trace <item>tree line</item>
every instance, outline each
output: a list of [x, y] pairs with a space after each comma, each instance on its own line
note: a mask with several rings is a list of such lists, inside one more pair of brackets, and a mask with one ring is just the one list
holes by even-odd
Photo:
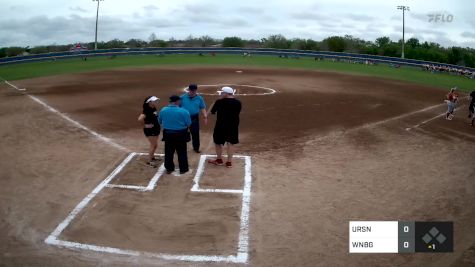
[[[249, 40], [238, 37], [227, 37], [223, 39], [216, 39], [209, 36], [205, 36], [197, 37], [189, 36], [185, 39], [179, 40], [173, 38], [166, 40], [159, 39], [155, 34], [151, 34], [147, 41], [139, 39], [132, 39], [125, 41], [114, 39], [107, 42], [98, 42], [98, 49], [127, 48], [164, 47], [231, 47], [254, 48], [298, 49], [300, 50], [321, 51], [345, 52], [396, 57], [400, 57], [401, 53], [402, 39], [396, 42], [387, 37], [380, 37], [373, 41], [369, 41], [354, 37], [350, 35], [340, 36], [331, 36], [320, 41], [298, 38], [290, 39], [280, 34], [271, 36], [257, 40], [249, 39]], [[405, 43], [405, 57], [411, 59], [423, 60], [436, 62], [453, 64], [462, 66], [475, 67], [475, 49], [471, 48], [455, 47], [444, 47], [437, 43], [431, 42], [422, 42], [415, 38], [410, 38]], [[74, 44], [67, 45], [55, 45], [28, 47], [6, 47], [0, 48], [0, 57], [8, 57], [29, 54], [36, 54], [69, 51]], [[94, 48], [94, 42], [82, 44], [91, 50]]]

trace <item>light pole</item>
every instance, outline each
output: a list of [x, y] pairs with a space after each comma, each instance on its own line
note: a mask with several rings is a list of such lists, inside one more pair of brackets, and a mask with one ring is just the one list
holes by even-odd
[[105, 1], [103, 0], [91, 0], [94, 1], [92, 2], [97, 1], [97, 8], [96, 17], [95, 34], [95, 48], [93, 49], [97, 50], [97, 43], [98, 27], [98, 23], [99, 7], [100, 1]]
[[398, 6], [397, 9], [403, 11], [403, 30], [402, 47], [402, 51], [401, 58], [404, 58], [405, 39], [405, 11], [409, 11], [409, 7], [407, 6]]

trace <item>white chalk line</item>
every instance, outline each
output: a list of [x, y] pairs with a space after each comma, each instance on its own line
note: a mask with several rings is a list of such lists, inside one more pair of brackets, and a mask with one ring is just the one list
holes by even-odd
[[26, 91], [26, 89], [24, 88], [19, 88], [15, 85], [7, 81], [4, 82], [9, 85], [19, 91]]
[[231, 193], [242, 194], [242, 199], [241, 218], [239, 238], [238, 247], [238, 258], [242, 258], [246, 263], [248, 258], [249, 242], [249, 218], [251, 195], [252, 173], [252, 164], [250, 156], [236, 155], [233, 157], [243, 159], [245, 160], [245, 169], [244, 186], [243, 190], [227, 189], [204, 189], [200, 188], [199, 182], [204, 172], [207, 157], [216, 157], [216, 155], [201, 155], [196, 174], [194, 178], [194, 184], [192, 187], [191, 191], [198, 192], [226, 193]]
[[162, 164], [147, 186], [128, 185], [122, 184], [109, 184], [105, 187], [111, 188], [115, 188], [128, 189], [140, 191], [144, 192], [153, 191], [156, 187], [159, 180], [166, 170], [163, 164]]
[[69, 122], [73, 124], [77, 127], [87, 132], [97, 138], [97, 139], [102, 141], [120, 150], [129, 152], [128, 151], [130, 150], [123, 146], [114, 142], [113, 140], [98, 133], [90, 129], [77, 121], [74, 120], [65, 114], [61, 112], [50, 106], [38, 98], [32, 95], [26, 94], [29, 97], [46, 108], [48, 110], [58, 115]]
[[102, 246], [81, 243], [61, 240], [55, 240], [50, 243], [52, 245], [74, 249], [90, 250], [91, 251], [122, 255], [139, 257], [139, 256], [169, 260], [191, 261], [194, 262], [218, 262], [241, 263], [245, 263], [248, 258], [243, 255], [230, 255], [226, 256], [204, 255], [179, 255], [160, 253], [154, 253], [124, 249]]
[[[206, 163], [207, 158], [214, 158], [217, 156], [215, 155], [201, 155], [200, 158], [198, 165], [197, 171], [194, 177], [193, 181], [194, 183], [190, 191], [197, 192], [222, 193], [226, 193], [241, 194], [245, 191], [244, 190], [236, 189], [207, 189], [201, 188], [199, 183], [201, 178], [203, 175]], [[246, 160], [248, 156], [238, 155], [234, 155], [233, 158], [237, 158]]]
[[431, 106], [418, 110], [406, 113], [393, 117], [383, 120], [371, 123], [365, 124], [361, 126], [352, 129], [358, 129], [372, 127], [387, 123], [392, 121], [401, 119], [407, 117], [423, 112], [439, 107], [444, 105], [444, 103], [440, 104], [439, 104]]
[[[423, 121], [411, 127], [406, 128], [406, 131], [411, 131], [411, 130], [419, 127], [432, 121], [441, 117], [442, 117], [448, 113], [446, 112], [439, 114], [433, 117]], [[454, 109], [454, 113], [456, 111], [464, 105], [462, 105], [458, 108]]]
[[245, 168], [244, 187], [242, 196], [243, 196], [242, 202], [241, 215], [241, 219], [239, 239], [238, 246], [238, 258], [242, 257], [245, 262], [248, 260], [249, 250], [249, 220], [250, 206], [251, 196], [252, 174], [252, 164], [250, 156], [245, 156]]
[[[60, 240], [59, 236], [77, 216], [90, 202], [94, 197], [106, 187], [109, 187], [110, 183], [136, 155], [145, 155], [148, 153], [140, 153], [132, 152], [126, 157], [116, 169], [76, 206], [73, 210], [56, 228], [45, 240], [45, 243], [52, 245], [74, 249], [88, 250], [98, 252], [123, 255], [165, 259], [166, 260], [175, 260], [199, 262], [216, 262], [239, 263], [247, 263], [249, 250], [249, 220], [252, 174], [251, 156], [236, 155], [235, 157], [245, 159], [245, 169], [244, 186], [243, 190], [213, 189], [216, 191], [204, 191], [207, 192], [232, 193], [238, 193], [242, 194], [242, 205], [238, 247], [236, 255], [178, 255], [130, 250], [111, 247]], [[206, 157], [216, 157], [216, 155], [201, 155], [200, 162], [197, 172], [203, 174]], [[140, 190], [146, 188], [142, 186], [114, 185], [114, 187], [132, 189]], [[159, 172], [153, 177], [160, 177]], [[157, 182], [153, 182], [154, 189]]]
[[[58, 115], [64, 119], [71, 123], [77, 127], [87, 132], [95, 137], [100, 140], [120, 150], [129, 152], [129, 149], [128, 149], [121, 145], [116, 143], [112, 140], [90, 129], [77, 121], [76, 121], [65, 114], [50, 106], [43, 101], [39, 99], [39, 98], [29, 94], [25, 93], [26, 96], [30, 97], [30, 98], [44, 107], [49, 111]], [[16, 86], [7, 81], [2, 78], [6, 84], [14, 88], [14, 89], [22, 91], [27, 89], [20, 89]]]
[[134, 156], [134, 153], [130, 153], [114, 171], [95, 188], [94, 188], [92, 192], [87, 195], [69, 214], [44, 241], [48, 244], [52, 244], [56, 240], [58, 240], [58, 237], [71, 222], [89, 203], [114, 177], [121, 171]]
[[[271, 95], [276, 93], [277, 91], [274, 89], [266, 87], [260, 86], [251, 85], [237, 84], [216, 84], [212, 85], [198, 85], [198, 87], [212, 87], [235, 86], [240, 87], [238, 86], [256, 88], [266, 90], [269, 92], [262, 93], [244, 94], [236, 93], [233, 95], [240, 96], [258, 96]], [[215, 92], [217, 93], [202, 93], [200, 92], [197, 94], [202, 95], [219, 95], [219, 91]], [[188, 87], [183, 88], [184, 92], [188, 92]]]
[[24, 88], [19, 89], [21, 88], [19, 88], [15, 85], [9, 82], [2, 77], [0, 77], [0, 81], [1, 80], [8, 85], [15, 89], [19, 91], [23, 91], [27, 90]]
[[[147, 186], [128, 185], [124, 184], [115, 184], [109, 183], [106, 187], [110, 188], [114, 188], [127, 189], [140, 191], [142, 192], [153, 191], [156, 187], [159, 180], [166, 170], [163, 163], [162, 165], [160, 166], [155, 174], [149, 182]], [[138, 155], [142, 156], [144, 155], [148, 155], [148, 153], [137, 153], [133, 152], [134, 156], [133, 157], [137, 156]], [[165, 155], [163, 154], [155, 154], [155, 156], [159, 156], [163, 157]]]

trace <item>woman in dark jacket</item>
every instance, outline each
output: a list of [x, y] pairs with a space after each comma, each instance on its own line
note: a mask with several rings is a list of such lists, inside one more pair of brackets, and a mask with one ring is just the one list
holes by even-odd
[[155, 96], [149, 96], [144, 100], [143, 105], [143, 111], [137, 120], [143, 124], [143, 131], [146, 137], [150, 143], [150, 145], [147, 164], [151, 166], [156, 167], [156, 161], [158, 160], [154, 155], [157, 148], [158, 142], [158, 138], [161, 129], [158, 120], [157, 115], [158, 117], [159, 101], [160, 99]]

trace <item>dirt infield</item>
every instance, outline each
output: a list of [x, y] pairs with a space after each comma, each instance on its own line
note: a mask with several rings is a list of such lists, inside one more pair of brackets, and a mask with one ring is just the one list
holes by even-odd
[[[146, 152], [147, 143], [136, 120], [145, 96], [157, 95], [165, 106], [168, 95], [183, 93], [183, 88], [190, 82], [207, 85], [235, 84], [240, 93], [257, 94], [263, 91], [243, 84], [275, 89], [276, 94], [239, 96], [243, 104], [238, 153], [252, 157], [252, 192], [249, 227], [249, 266], [473, 266], [474, 261], [475, 231], [475, 129], [468, 126], [466, 116], [467, 102], [463, 100], [454, 120], [449, 121], [437, 116], [445, 111], [443, 91], [396, 81], [334, 73], [298, 70], [244, 68], [218, 68], [135, 68], [38, 78], [15, 83], [54, 108], [92, 130], [135, 152]], [[0, 85], [0, 119], [1, 127], [0, 176], [2, 180], [0, 212], [0, 265], [11, 266], [189, 266], [191, 262], [121, 255], [83, 250], [72, 250], [44, 244], [44, 240], [84, 197], [111, 173], [125, 157], [125, 153], [101, 141], [5, 85]], [[240, 194], [191, 192], [200, 156], [190, 151], [190, 166], [194, 171], [182, 176], [162, 175], [154, 190], [145, 192], [116, 188], [104, 188], [61, 234], [61, 240], [152, 253], [225, 256], [234, 254], [239, 248], [242, 200]], [[348, 253], [348, 224], [350, 220], [434, 220], [455, 221], [455, 252], [450, 254], [358, 255]], [[239, 190], [244, 187], [245, 165], [238, 159], [233, 169], [206, 165], [199, 187]], [[113, 183], [146, 186], [158, 170], [145, 167], [138, 156], [114, 178]], [[202, 152], [208, 154], [214, 153], [211, 135], [214, 122], [213, 117], [207, 125], [202, 125]], [[193, 266], [243, 265], [239, 263], [194, 262]], [[211, 105], [217, 96], [205, 95], [206, 104]], [[212, 93], [217, 87], [208, 87], [202, 92]], [[164, 146], [159, 144], [161, 154]]]

